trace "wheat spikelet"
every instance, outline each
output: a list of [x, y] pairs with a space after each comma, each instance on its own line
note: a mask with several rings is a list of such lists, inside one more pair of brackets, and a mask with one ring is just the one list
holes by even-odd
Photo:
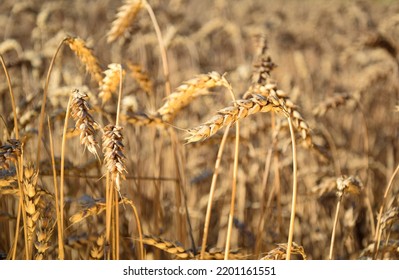
[[116, 188], [119, 192], [120, 188], [120, 180], [125, 178], [126, 169], [124, 161], [125, 157], [123, 153], [124, 146], [122, 142], [123, 138], [121, 131], [123, 127], [111, 125], [107, 125], [103, 130], [103, 146], [104, 160], [107, 170], [111, 175], [116, 184]]
[[40, 194], [37, 190], [38, 171], [34, 167], [30, 162], [23, 170], [23, 188], [24, 202], [27, 220], [28, 238], [29, 241], [33, 240], [33, 236], [37, 221], [39, 217], [40, 213], [38, 207], [38, 203], [40, 199]]
[[90, 252], [90, 258], [94, 260], [100, 260], [104, 258], [104, 250], [105, 240], [105, 236], [106, 235], [102, 234], [98, 236], [98, 237]]
[[75, 122], [75, 128], [80, 134], [80, 142], [93, 154], [97, 157], [99, 157], [96, 148], [98, 145], [94, 137], [95, 129], [99, 127], [89, 112], [90, 108], [88, 102], [86, 101], [87, 97], [88, 97], [86, 93], [83, 93], [76, 89], [73, 92], [73, 96], [71, 104], [71, 115]]
[[40, 214], [37, 225], [36, 230], [36, 240], [34, 244], [37, 251], [35, 255], [35, 260], [44, 260], [46, 253], [50, 246], [50, 239], [51, 239], [55, 224], [53, 217], [53, 206], [49, 200]]
[[[269, 251], [265, 257], [261, 258], [261, 260], [285, 260], [286, 258], [287, 247], [287, 243], [279, 243], [277, 248], [273, 249], [274, 250]], [[304, 260], [308, 259], [304, 251], [303, 247], [294, 242], [292, 244], [291, 250], [291, 254], [297, 255], [301, 255], [303, 259]]]
[[159, 249], [175, 256], [180, 259], [190, 259], [194, 258], [194, 256], [191, 252], [186, 250], [180, 245], [174, 242], [169, 241], [159, 237], [147, 235], [145, 235], [142, 240], [144, 244], [155, 247]]
[[136, 80], [143, 91], [148, 94], [148, 95], [153, 94], [153, 84], [148, 75], [149, 74], [145, 72], [140, 65], [131, 63], [129, 62], [127, 65], [129, 69], [131, 72], [132, 77]]
[[108, 69], [104, 71], [105, 76], [102, 80], [101, 84], [100, 85], [100, 90], [99, 97], [102, 98], [102, 102], [103, 104], [109, 100], [114, 92], [118, 89], [118, 86], [120, 82], [121, 72], [120, 74], [121, 70], [123, 76], [124, 72], [120, 64], [113, 63], [108, 65]]
[[134, 20], [137, 14], [143, 6], [143, 0], [125, 0], [123, 5], [119, 8], [117, 13], [116, 18], [113, 22], [111, 28], [107, 34], [107, 42], [110, 43], [114, 41], [122, 35], [129, 26]]
[[101, 83], [102, 79], [101, 71], [102, 73], [102, 71], [99, 65], [99, 63], [97, 59], [93, 54], [92, 50], [87, 47], [84, 41], [85, 40], [83, 40], [79, 38], [70, 37], [66, 38], [66, 40], [70, 48], [77, 56], [84, 65], [85, 65], [86, 69], [98, 83]]
[[173, 120], [173, 118], [177, 112], [189, 104], [198, 94], [202, 90], [209, 89], [214, 87], [221, 86], [230, 87], [227, 81], [223, 76], [216, 72], [211, 72], [207, 74], [203, 74], [199, 75], [194, 78], [184, 82], [172, 93], [168, 96], [163, 106], [159, 108], [157, 112], [165, 122], [169, 122]]
[[187, 130], [190, 135], [186, 138], [188, 143], [193, 142], [201, 141], [213, 135], [222, 128], [232, 124], [241, 119], [258, 112], [267, 112], [272, 111], [281, 112], [286, 112], [285, 105], [279, 99], [274, 96], [270, 95], [267, 97], [255, 93], [251, 98], [247, 99], [237, 100], [234, 106], [227, 107], [220, 110], [210, 120], [195, 128]]

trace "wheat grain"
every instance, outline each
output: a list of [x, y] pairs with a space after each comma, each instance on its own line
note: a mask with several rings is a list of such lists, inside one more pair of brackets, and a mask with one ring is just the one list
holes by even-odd
[[143, 0], [125, 0], [123, 5], [119, 8], [117, 13], [116, 18], [112, 23], [112, 27], [107, 34], [107, 42], [110, 43], [114, 41], [122, 35], [133, 21], [143, 6]]

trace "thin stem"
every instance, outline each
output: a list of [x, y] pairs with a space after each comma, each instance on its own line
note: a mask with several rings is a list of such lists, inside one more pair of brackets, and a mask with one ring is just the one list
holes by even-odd
[[61, 148], [60, 179], [60, 218], [61, 228], [60, 226], [61, 232], [61, 240], [58, 241], [62, 243], [64, 242], [64, 185], [65, 163], [66, 141], [66, 136], [67, 132], [68, 122], [70, 111], [70, 106], [72, 98], [72, 94], [69, 98], [67, 106], [65, 119], [64, 122], [62, 141]]
[[379, 242], [381, 237], [380, 230], [382, 215], [385, 205], [387, 197], [393, 184], [393, 181], [399, 171], [399, 164], [398, 164], [388, 183], [384, 194], [382, 203], [379, 211], [376, 228], [375, 232], [374, 243], [374, 254], [373, 258], [374, 260], [377, 256], [379, 248]]
[[216, 183], [219, 173], [220, 165], [225, 145], [230, 127], [230, 123], [226, 128], [222, 138], [218, 152], [217, 157], [215, 164], [214, 171], [212, 178], [208, 201], [206, 214], [205, 219], [204, 229], [202, 242], [201, 249], [200, 259], [203, 260], [205, 255], [206, 245], [208, 236], [210, 221], [212, 206], [213, 199], [216, 187]]
[[294, 228], [295, 220], [296, 209], [297, 189], [297, 164], [296, 147], [295, 136], [293, 127], [292, 122], [290, 117], [287, 117], [288, 121], [290, 130], [292, 146], [293, 166], [293, 187], [292, 200], [291, 213], [289, 231], [288, 237], [287, 248], [286, 260], [290, 260], [292, 243], [293, 239]]
[[162, 63], [163, 68], [163, 72], [165, 79], [165, 90], [166, 96], [170, 95], [171, 91], [170, 79], [169, 78], [169, 69], [167, 57], [167, 54], [164, 42], [160, 28], [152, 8], [147, 1], [144, 1], [145, 7], [152, 21], [156, 34], [158, 42], [160, 48]]
[[335, 240], [336, 229], [338, 221], [338, 219], [340, 208], [341, 203], [342, 199], [342, 195], [340, 195], [338, 200], [337, 205], [334, 221], [332, 232], [330, 247], [329, 255], [329, 259], [332, 260], [333, 256], [333, 251]]
[[7, 84], [9, 89], [10, 98], [13, 112], [14, 126], [14, 131], [16, 140], [17, 139], [19, 139], [19, 133], [17, 117], [15, 101], [14, 95], [13, 91], [10, 77], [6, 66], [4, 60], [2, 56], [0, 54], [0, 61], [2, 65], [7, 80]]
[[[62, 240], [61, 220], [62, 214], [61, 216], [60, 203], [60, 199], [58, 190], [58, 186], [56, 168], [54, 152], [53, 138], [52, 135], [50, 122], [50, 118], [48, 116], [48, 128], [49, 132], [50, 148], [51, 158], [53, 177], [54, 190], [55, 200], [55, 204], [57, 220], [56, 222], [57, 224], [57, 228], [58, 240]], [[58, 242], [58, 258], [61, 260], [65, 259], [64, 252], [63, 242]]]
[[235, 201], [237, 185], [238, 162], [239, 148], [239, 122], [236, 122], [236, 131], [235, 152], [234, 158], [233, 173], [233, 178], [232, 187], [231, 200], [229, 217], [228, 222], [227, 236], [226, 239], [225, 251], [224, 260], [228, 260], [229, 253], [230, 249], [230, 243], [232, 230], [234, 214], [235, 205]]
[[43, 93], [43, 97], [41, 107], [41, 111], [39, 121], [38, 136], [37, 153], [36, 163], [36, 167], [39, 171], [40, 168], [39, 163], [40, 163], [41, 149], [41, 139], [43, 134], [44, 118], [46, 103], [48, 91], [48, 87], [51, 74], [55, 61], [56, 57], [60, 50], [63, 44], [67, 38], [64, 38], [59, 44], [50, 63], [46, 79]]

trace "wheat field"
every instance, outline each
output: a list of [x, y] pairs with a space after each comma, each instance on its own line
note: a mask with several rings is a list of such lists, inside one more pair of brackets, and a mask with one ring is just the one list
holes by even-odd
[[399, 259], [399, 254], [399, 53], [399, 2], [386, 0], [353, 1], [173, 0], [87, 0], [20, 1], [2, 0], [0, 8], [0, 259], [145, 260], [173, 259], [312, 260]]

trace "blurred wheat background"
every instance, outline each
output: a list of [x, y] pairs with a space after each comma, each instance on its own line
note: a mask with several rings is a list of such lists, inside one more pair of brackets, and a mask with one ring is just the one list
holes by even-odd
[[399, 68], [399, 3], [395, 1], [281, 1], [245, 0], [239, 1], [141, 0], [67, 0], [1, 0], [0, 5], [0, 50], [2, 65], [0, 78], [0, 259], [399, 259], [399, 189], [397, 176], [399, 160]]

